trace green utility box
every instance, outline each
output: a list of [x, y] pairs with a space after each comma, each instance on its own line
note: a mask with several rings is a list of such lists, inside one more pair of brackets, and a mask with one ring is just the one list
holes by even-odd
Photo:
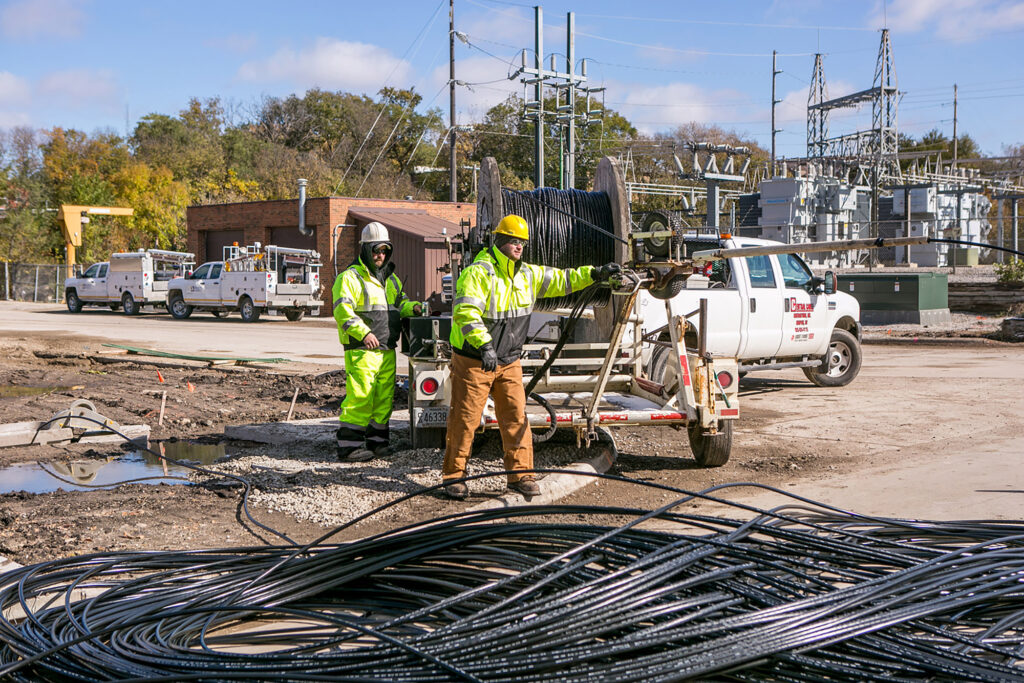
[[920, 273], [845, 273], [838, 276], [838, 290], [855, 297], [861, 305], [861, 323], [868, 325], [877, 325], [898, 323], [937, 324], [951, 321], [948, 305], [948, 279], [945, 273], [924, 272]]
[[966, 248], [954, 248], [950, 249], [949, 253], [953, 263], [957, 266], [973, 267], [979, 265], [979, 249], [976, 247], [970, 247]]

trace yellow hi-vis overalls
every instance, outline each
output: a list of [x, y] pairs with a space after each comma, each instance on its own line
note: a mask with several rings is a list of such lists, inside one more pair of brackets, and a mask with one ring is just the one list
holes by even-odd
[[[533, 469], [533, 443], [525, 412], [525, 395], [519, 359], [527, 337], [530, 315], [537, 298], [564, 296], [593, 284], [591, 265], [565, 270], [512, 261], [496, 248], [483, 250], [459, 277], [453, 308], [453, 319], [450, 339], [454, 354], [450, 368], [451, 404], [447, 423], [446, 450], [442, 473], [443, 480], [465, 477], [465, 466], [470, 454], [474, 431], [478, 428], [488, 395], [493, 396], [502, 440], [506, 470]], [[498, 360], [498, 368], [490, 373], [482, 369], [480, 347], [487, 343], [493, 344]], [[521, 475], [509, 474], [508, 482], [517, 482]]]
[[[338, 325], [339, 338], [345, 349], [346, 394], [341, 406], [337, 436], [338, 456], [343, 457], [363, 446], [373, 451], [389, 444], [389, 421], [392, 411], [396, 372], [396, 349], [400, 333], [400, 318], [411, 316], [417, 303], [408, 299], [403, 292], [402, 284], [388, 263], [381, 269], [379, 280], [361, 261], [340, 273], [333, 286], [334, 317]], [[378, 338], [381, 347], [374, 350], [366, 349], [361, 340], [371, 332]]]

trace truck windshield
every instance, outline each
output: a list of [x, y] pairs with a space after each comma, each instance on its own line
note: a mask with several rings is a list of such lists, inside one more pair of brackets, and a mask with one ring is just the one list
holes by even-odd
[[784, 280], [785, 287], [790, 288], [798, 288], [802, 287], [811, 279], [812, 275], [805, 263], [797, 256], [793, 254], [780, 254], [779, 260]]

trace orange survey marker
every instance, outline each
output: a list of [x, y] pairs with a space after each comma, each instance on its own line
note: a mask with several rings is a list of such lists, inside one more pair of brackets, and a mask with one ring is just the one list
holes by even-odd
[[157, 375], [159, 383], [164, 383], [165, 381], [163, 376], [162, 375], [158, 369], [157, 371]]
[[187, 388], [189, 392], [194, 392], [195, 390], [195, 386], [189, 381], [187, 381]]

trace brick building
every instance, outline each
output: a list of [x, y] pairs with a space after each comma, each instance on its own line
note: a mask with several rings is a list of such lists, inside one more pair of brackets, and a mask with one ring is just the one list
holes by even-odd
[[306, 199], [305, 224], [314, 230], [311, 236], [303, 236], [298, 229], [298, 199], [197, 206], [187, 208], [187, 250], [196, 254], [197, 263], [222, 259], [222, 248], [235, 242], [241, 245], [261, 244], [314, 249], [322, 255], [321, 281], [324, 285], [322, 315], [331, 315], [330, 289], [337, 274], [355, 259], [360, 231], [367, 223], [376, 220], [386, 225], [396, 249], [395, 263], [408, 295], [415, 300], [423, 300], [440, 291], [440, 273], [435, 269], [447, 261], [445, 236], [459, 235], [461, 220], [475, 221], [476, 204], [424, 201], [324, 197]]

